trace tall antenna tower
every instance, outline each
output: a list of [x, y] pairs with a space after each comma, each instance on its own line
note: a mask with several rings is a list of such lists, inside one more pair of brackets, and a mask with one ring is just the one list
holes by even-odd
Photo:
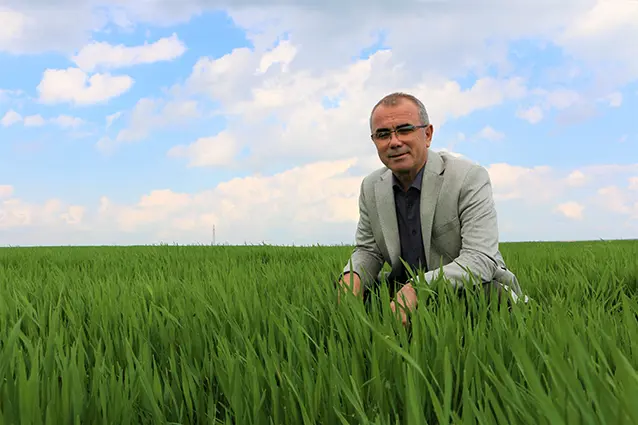
[[212, 245], [215, 245], [215, 225], [213, 225], [212, 241]]

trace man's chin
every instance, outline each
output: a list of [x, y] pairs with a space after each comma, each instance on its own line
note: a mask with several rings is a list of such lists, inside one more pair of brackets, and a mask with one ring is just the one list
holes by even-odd
[[405, 174], [409, 174], [412, 170], [412, 168], [407, 166], [400, 166], [402, 167], [392, 166], [394, 167], [389, 167], [394, 174], [402, 175]]

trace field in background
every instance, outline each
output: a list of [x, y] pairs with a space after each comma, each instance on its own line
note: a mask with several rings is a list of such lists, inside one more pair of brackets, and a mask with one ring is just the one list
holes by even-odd
[[283, 424], [638, 424], [638, 241], [606, 242], [502, 244], [502, 253], [532, 302], [514, 309], [511, 314], [481, 305], [465, 306], [441, 287], [436, 294], [423, 292], [409, 335], [387, 309], [367, 314], [360, 303], [349, 296], [338, 306], [331, 283], [349, 256], [350, 247], [248, 247], [0, 248], [0, 424], [206, 424], [221, 423], [242, 425]]

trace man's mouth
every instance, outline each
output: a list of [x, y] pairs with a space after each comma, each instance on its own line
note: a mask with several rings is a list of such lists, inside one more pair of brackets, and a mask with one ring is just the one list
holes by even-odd
[[400, 153], [402, 154], [392, 155], [388, 156], [392, 159], [400, 158], [401, 157], [407, 154], [408, 153]]

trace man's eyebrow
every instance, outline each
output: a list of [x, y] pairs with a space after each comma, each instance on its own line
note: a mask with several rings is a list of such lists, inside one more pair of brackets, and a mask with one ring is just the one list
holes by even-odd
[[[407, 123], [402, 123], [404, 124], [400, 124], [395, 127], [396, 128], [410, 127], [414, 125]], [[382, 127], [384, 128], [379, 128], [375, 130], [375, 132], [386, 131], [390, 131], [390, 128], [388, 128]]]

